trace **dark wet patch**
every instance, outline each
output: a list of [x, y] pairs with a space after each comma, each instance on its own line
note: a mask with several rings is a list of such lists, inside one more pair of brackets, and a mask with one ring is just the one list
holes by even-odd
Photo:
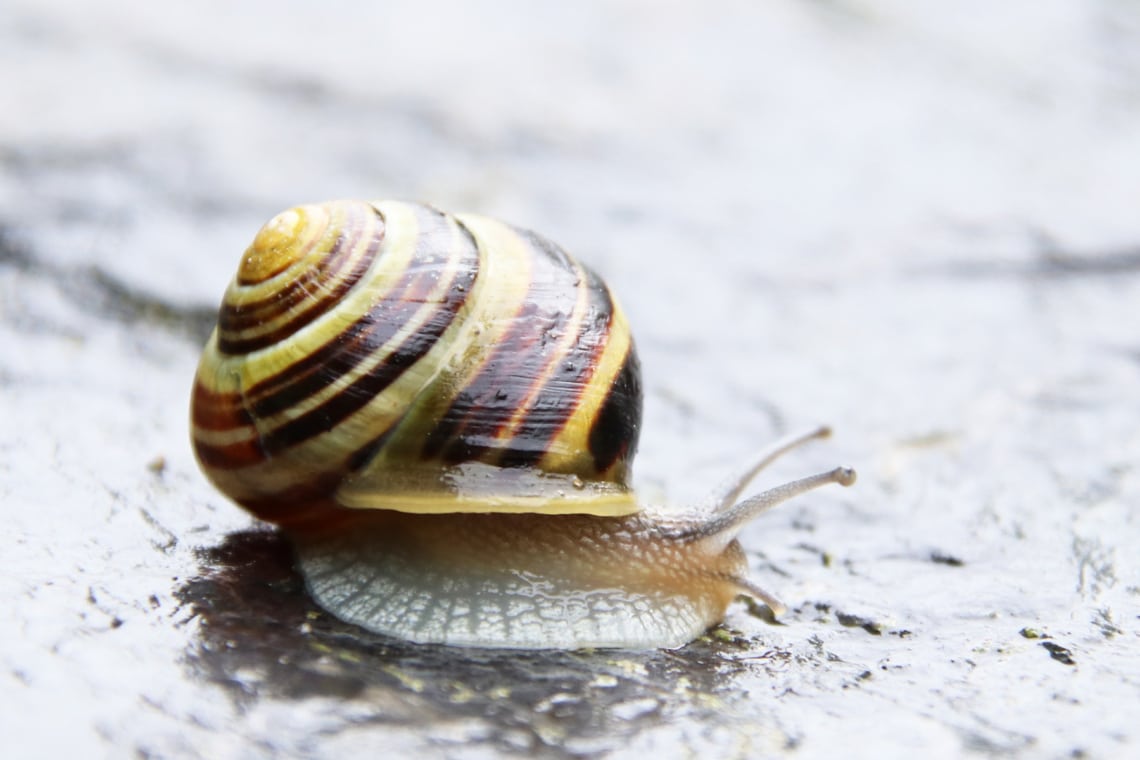
[[7, 266], [23, 270], [29, 269], [34, 262], [28, 247], [19, 240], [4, 226], [0, 224], [0, 266]]
[[132, 286], [97, 266], [61, 266], [36, 256], [30, 247], [0, 224], [0, 268], [10, 267], [28, 276], [50, 282], [81, 309], [96, 316], [124, 324], [144, 324], [160, 328], [188, 338], [196, 344], [204, 343], [213, 328], [217, 315], [216, 307], [179, 305]]
[[1097, 610], [1093, 620], [1093, 624], [1101, 633], [1106, 638], [1113, 638], [1124, 633], [1124, 630], [1114, 622], [1111, 610], [1106, 608]]
[[[506, 754], [582, 757], [602, 756], [641, 731], [682, 716], [716, 719], [716, 705], [746, 696], [734, 677], [756, 665], [756, 643], [720, 628], [679, 651], [582, 650], [578, 651], [507, 651], [419, 645], [371, 633], [328, 616], [310, 600], [294, 567], [291, 546], [279, 531], [253, 530], [231, 534], [221, 544], [199, 550], [201, 574], [175, 589], [184, 622], [198, 624], [196, 642], [186, 654], [187, 666], [197, 675], [222, 687], [241, 711], [251, 710], [260, 700], [292, 701], [325, 698], [343, 702], [334, 714], [310, 717], [313, 730], [326, 729], [328, 722], [430, 726], [459, 719], [480, 721], [482, 727], [464, 740]], [[759, 658], [778, 658], [779, 653], [766, 651]]]
[[826, 620], [828, 615], [833, 613], [837, 622], [844, 627], [853, 628], [860, 628], [875, 636], [881, 636], [885, 633], [903, 638], [914, 636], [913, 632], [907, 629], [889, 629], [886, 624], [868, 617], [836, 610], [830, 602], [815, 602], [810, 605], [797, 608], [796, 612], [802, 612], [809, 607], [822, 614], [820, 620]]
[[1140, 246], [1124, 249], [1101, 251], [1085, 254], [1054, 248], [1044, 251], [1037, 261], [1037, 269], [1041, 274], [1057, 276], [1074, 274], [1112, 276], [1120, 274], [1140, 274]]
[[830, 552], [812, 544], [805, 542], [795, 544], [794, 548], [802, 550], [818, 556], [821, 565], [825, 567], [831, 567], [835, 561], [834, 555]]
[[1051, 658], [1066, 665], [1076, 665], [1076, 661], [1073, 657], [1071, 650], [1053, 642], [1045, 641], [1039, 644], [1048, 651]]
[[66, 292], [74, 296], [79, 304], [106, 318], [125, 324], [143, 323], [164, 328], [192, 339], [195, 344], [205, 343], [216, 320], [216, 309], [212, 307], [176, 305], [131, 286], [96, 266], [77, 268], [61, 282]]
[[1039, 227], [1027, 227], [1019, 232], [1029, 253], [1021, 259], [1001, 258], [997, 256], [924, 265], [911, 271], [920, 275], [950, 276], [971, 279], [983, 279], [1000, 278], [1038, 280], [1043, 279], [1069, 279], [1075, 277], [1111, 277], [1140, 275], [1140, 244], [1109, 246], [1084, 250], [1064, 244], [1048, 231]]
[[866, 617], [836, 611], [836, 618], [840, 624], [846, 627], [858, 627], [875, 636], [881, 636], [885, 628], [883, 624]]
[[946, 275], [968, 279], [1008, 278], [1013, 279], [1069, 279], [1075, 277], [1114, 277], [1140, 274], [1140, 245], [1098, 250], [1082, 251], [1066, 248], [1043, 232], [1037, 231], [1032, 234], [1033, 256], [1022, 261], [989, 259], [966, 260], [920, 268], [916, 274]]

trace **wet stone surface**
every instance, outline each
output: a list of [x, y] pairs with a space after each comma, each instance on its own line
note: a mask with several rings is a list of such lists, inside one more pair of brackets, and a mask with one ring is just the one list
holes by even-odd
[[[447, 758], [823, 755], [1126, 757], [1137, 753], [1140, 686], [1140, 338], [1135, 311], [1140, 292], [1140, 8], [1124, 2], [969, 3], [938, 10], [897, 2], [706, 3], [690, 9], [624, 2], [541, 10], [525, 2], [333, 5], [206, 2], [179, 9], [118, 0], [87, 9], [57, 0], [11, 1], [0, 10], [0, 501], [4, 515], [0, 724], [5, 756], [328, 757], [386, 752]], [[338, 197], [416, 198], [537, 228], [601, 272], [626, 306], [643, 358], [648, 407], [634, 479], [647, 500], [691, 504], [773, 437], [826, 421], [837, 435], [778, 464], [762, 485], [847, 463], [861, 474], [856, 488], [819, 491], [764, 516], [741, 535], [756, 581], [789, 603], [780, 621], [742, 600], [708, 636], [677, 651], [496, 652], [417, 646], [367, 634], [330, 618], [308, 601], [284, 538], [227, 503], [199, 474], [187, 442], [187, 397], [199, 349], [241, 250], [270, 215], [297, 202]]]

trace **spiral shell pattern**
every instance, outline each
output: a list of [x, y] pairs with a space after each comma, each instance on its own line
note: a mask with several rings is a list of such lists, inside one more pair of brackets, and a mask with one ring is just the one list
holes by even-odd
[[641, 397], [639, 365], [624, 313], [600, 278], [545, 238], [485, 217], [447, 214], [426, 206], [396, 202], [340, 201], [293, 208], [275, 217], [257, 233], [223, 299], [216, 328], [199, 363], [191, 404], [193, 446], [204, 470], [219, 489], [265, 519], [284, 522], [315, 504], [420, 512], [530, 511], [559, 513], [626, 514], [637, 511], [627, 482], [640, 427]]

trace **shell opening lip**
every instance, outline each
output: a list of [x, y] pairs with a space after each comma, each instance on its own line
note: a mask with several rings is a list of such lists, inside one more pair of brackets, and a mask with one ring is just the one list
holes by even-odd
[[447, 467], [432, 466], [424, 468], [387, 466], [367, 470], [345, 479], [336, 491], [335, 499], [341, 506], [358, 509], [375, 510], [382, 509], [421, 514], [474, 513], [591, 514], [598, 516], [624, 516], [640, 511], [634, 495], [626, 486], [604, 480], [584, 480], [575, 473], [544, 472], [534, 468], [511, 468], [479, 462], [465, 462]]

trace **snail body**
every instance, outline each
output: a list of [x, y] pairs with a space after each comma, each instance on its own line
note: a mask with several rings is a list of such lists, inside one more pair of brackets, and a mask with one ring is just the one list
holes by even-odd
[[842, 468], [783, 486], [735, 504], [737, 496], [763, 465], [798, 442], [826, 434], [822, 429], [776, 447], [704, 509], [681, 515], [640, 506], [628, 482], [642, 417], [640, 368], [625, 314], [601, 278], [544, 238], [485, 217], [447, 214], [427, 206], [395, 202], [341, 201], [289, 209], [266, 224], [247, 250], [219, 309], [219, 321], [199, 364], [191, 402], [192, 440], [201, 467], [218, 489], [260, 518], [279, 524], [294, 540], [302, 573], [312, 597], [331, 614], [369, 629], [415, 641], [474, 646], [539, 648], [681, 646], [721, 619], [730, 601], [743, 592], [779, 608], [779, 603], [747, 580], [745, 556], [734, 535], [755, 514], [797, 493], [828, 482], [851, 483], [855, 473]]

